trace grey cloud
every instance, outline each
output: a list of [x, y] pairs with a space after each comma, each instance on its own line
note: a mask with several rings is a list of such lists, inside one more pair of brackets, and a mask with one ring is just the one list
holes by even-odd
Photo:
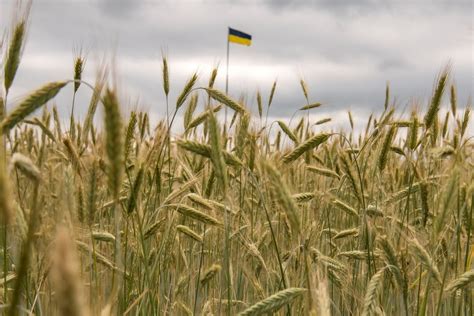
[[122, 20], [125, 24], [127, 21], [122, 19], [133, 17], [138, 11], [139, 13], [141, 8], [144, 1], [128, 0], [99, 0], [96, 2], [98, 9], [99, 7], [100, 12], [106, 16]]
[[301, 7], [317, 9], [324, 9], [332, 11], [336, 11], [367, 10], [372, 10], [386, 5], [387, 1], [375, 0], [361, 0], [357, 1], [337, 0], [287, 0], [289, 1], [281, 0], [266, 0], [265, 4], [269, 6], [277, 9], [296, 8]]
[[[200, 69], [203, 84], [207, 79], [207, 68], [221, 62], [218, 87], [223, 88], [225, 69], [225, 42], [227, 26], [231, 25], [254, 36], [252, 47], [231, 46], [231, 94], [237, 97], [241, 91], [253, 97], [258, 87], [267, 95], [274, 77], [280, 79], [272, 111], [273, 115], [281, 117], [289, 116], [305, 102], [299, 86], [299, 76], [304, 76], [309, 86], [312, 100], [326, 103], [325, 111], [342, 111], [350, 108], [362, 112], [380, 110], [383, 103], [385, 82], [390, 81], [393, 95], [397, 95], [401, 110], [413, 97], [425, 100], [431, 92], [435, 75], [447, 60], [452, 58], [461, 104], [464, 104], [472, 90], [472, 21], [469, 10], [458, 10], [469, 6], [468, 2], [458, 1], [448, 11], [446, 1], [438, 1], [431, 7], [421, 0], [405, 6], [398, 0], [389, 1], [385, 7], [378, 1], [365, 0], [357, 3], [346, 1], [294, 1], [287, 4], [282, 1], [243, 2], [211, 1], [194, 2], [122, 1], [103, 0], [98, 2], [80, 2], [38, 1], [34, 3], [25, 59], [35, 57], [34, 62], [41, 64], [41, 55], [54, 60], [49, 71], [32, 67], [28, 64], [22, 65], [17, 79], [18, 92], [34, 88], [48, 80], [62, 79], [72, 73], [73, 47], [82, 44], [90, 60], [116, 53], [123, 94], [133, 100], [139, 97], [145, 106], [160, 117], [164, 108], [159, 60], [162, 48], [169, 54], [173, 95], [177, 94], [192, 71]], [[0, 0], [0, 27], [6, 27], [9, 20], [8, 11], [13, 1]], [[63, 104], [63, 113], [68, 113], [69, 95], [58, 98], [58, 104]], [[93, 63], [88, 63], [86, 71], [93, 82]], [[83, 104], [87, 104], [87, 92], [83, 92]]]
[[415, 9], [422, 8], [427, 11], [434, 8], [439, 9], [441, 8], [449, 10], [463, 10], [472, 8], [472, 2], [469, 0], [460, 0], [456, 1], [444, 0], [421, 0], [399, 1], [373, 0], [359, 0], [355, 1], [347, 0], [262, 0], [266, 5], [274, 9], [279, 10], [303, 8], [318, 10], [323, 10], [337, 14], [360, 14], [365, 15], [374, 11], [390, 11], [404, 8], [409, 10], [415, 8]]
[[393, 58], [385, 58], [378, 63], [378, 67], [381, 71], [385, 71], [391, 69], [408, 69], [406, 68], [413, 66], [406, 60], [401, 58], [397, 58], [395, 57]]

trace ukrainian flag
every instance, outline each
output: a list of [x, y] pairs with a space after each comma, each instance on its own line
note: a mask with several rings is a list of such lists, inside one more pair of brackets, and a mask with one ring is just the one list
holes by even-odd
[[252, 36], [243, 32], [233, 29], [229, 27], [228, 40], [230, 42], [231, 42], [243, 45], [250, 46], [251, 44]]

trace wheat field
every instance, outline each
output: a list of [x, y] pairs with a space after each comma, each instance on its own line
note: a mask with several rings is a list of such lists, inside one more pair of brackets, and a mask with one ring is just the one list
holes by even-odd
[[[125, 112], [108, 67], [99, 68], [95, 83], [80, 79], [85, 66], [83, 55], [75, 56], [70, 79], [47, 83], [12, 104], [9, 92], [20, 64], [27, 23], [26, 16], [17, 20], [1, 45], [4, 57], [0, 101], [0, 122], [1, 310], [6, 315], [255, 315], [276, 313], [282, 315], [473, 315], [474, 249], [473, 245], [474, 175], [474, 141], [469, 132], [471, 105], [459, 104], [449, 65], [439, 72], [428, 105], [421, 107], [415, 103], [407, 115], [398, 112], [388, 85], [381, 113], [369, 117], [364, 130], [356, 132], [350, 111], [347, 130], [337, 131], [325, 127], [331, 118], [313, 122], [309, 113], [317, 113], [321, 104], [308, 98], [307, 85], [301, 80], [302, 92], [307, 102], [297, 110], [293, 125], [286, 120], [271, 121], [272, 100], [277, 88], [275, 83], [268, 97], [257, 93], [255, 115], [242, 100], [235, 100], [213, 87], [219, 70], [215, 69], [206, 79], [193, 74], [182, 89], [179, 83], [170, 82], [167, 58], [162, 59], [162, 86], [169, 115], [154, 123], [146, 112]], [[80, 88], [89, 91], [90, 104], [55, 104], [55, 97], [72, 85], [74, 96]], [[85, 119], [59, 117], [57, 107], [88, 107]], [[182, 118], [183, 132], [175, 133], [176, 120]], [[177, 100], [169, 100], [170, 88], [179, 91]], [[226, 124], [221, 118], [226, 109], [230, 114]]]

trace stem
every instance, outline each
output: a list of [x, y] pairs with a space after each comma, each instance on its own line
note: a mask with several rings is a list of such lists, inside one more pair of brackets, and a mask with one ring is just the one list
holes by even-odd
[[33, 243], [34, 237], [35, 232], [38, 221], [38, 205], [37, 201], [39, 193], [39, 183], [40, 182], [36, 181], [34, 190], [32, 204], [29, 219], [27, 235], [26, 239], [24, 242], [22, 249], [19, 263], [19, 267], [11, 304], [8, 313], [9, 316], [14, 316], [18, 314], [17, 308], [20, 302], [22, 288], [24, 279], [27, 277], [28, 272], [28, 268], [30, 253], [30, 249]]
[[197, 277], [196, 282], [196, 287], [195, 291], [194, 300], [193, 315], [196, 315], [197, 303], [199, 290], [200, 278], [201, 273], [203, 264], [204, 254], [204, 244], [206, 232], [206, 225], [204, 225], [203, 231], [203, 237], [201, 245], [201, 251], [199, 265]]
[[[74, 116], [75, 102], [76, 92], [74, 92], [72, 100], [72, 107], [70, 117], [70, 130], [69, 128], [70, 134], [73, 130], [74, 126], [73, 127], [74, 121]], [[71, 136], [74, 140], [75, 136], [75, 135], [71, 135]]]
[[[267, 222], [268, 222], [272, 239], [272, 242], [274, 246], [277, 259], [279, 266], [280, 273], [281, 277], [281, 282], [279, 283], [283, 284], [283, 288], [280, 285], [279, 288], [280, 290], [283, 289], [287, 288], [287, 285], [284, 273], [284, 271], [278, 246], [275, 235], [274, 231], [268, 211], [266, 206], [264, 202], [264, 197], [261, 191], [262, 190], [257, 190], [260, 196], [260, 202], [265, 212]], [[251, 170], [247, 168], [247, 171], [250, 176], [257, 186], [259, 184], [258, 181]]]
[[[3, 227], [3, 243], [2, 248], [3, 246], [3, 263], [4, 285], [4, 303], [7, 304], [8, 300], [7, 276], [8, 272], [8, 248], [7, 244], [8, 234], [8, 229], [7, 224], [8, 223], [4, 222]], [[4, 134], [0, 139], [1, 144], [0, 145], [0, 168], [5, 171], [6, 165], [6, 153], [7, 155], [6, 146], [6, 138]], [[7, 103], [8, 91], [6, 91], [5, 97], [3, 101], [2, 109], [0, 109], [2, 115], [0, 117], [0, 121], [4, 119], [2, 118], [7, 115], [6, 110]]]

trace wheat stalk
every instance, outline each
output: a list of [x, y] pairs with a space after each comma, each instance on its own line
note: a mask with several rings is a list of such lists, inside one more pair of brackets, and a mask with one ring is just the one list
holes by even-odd
[[351, 236], [358, 236], [359, 232], [359, 229], [357, 228], [351, 228], [353, 229], [348, 229], [340, 231], [336, 234], [335, 234], [333, 238], [334, 240], [343, 238]]
[[201, 286], [205, 286], [207, 284], [220, 272], [222, 268], [221, 265], [217, 264], [213, 264], [204, 272], [203, 276], [200, 280]]
[[455, 85], [453, 84], [450, 89], [450, 100], [451, 112], [454, 118], [455, 116], [456, 118], [457, 104], [457, 94]]
[[188, 81], [178, 97], [176, 103], [176, 110], [180, 108], [184, 103], [186, 99], [192, 90], [198, 78], [197, 74], [195, 72]]
[[377, 296], [377, 290], [380, 284], [383, 280], [383, 278], [386, 267], [385, 267], [383, 268], [382, 268], [373, 275], [367, 287], [366, 294], [365, 294], [363, 311], [362, 311], [361, 315], [365, 315], [364, 316], [373, 314], [375, 311]]
[[[271, 91], [269, 97], [267, 109], [269, 109], [273, 101], [274, 96], [276, 91], [277, 81], [275, 80], [272, 85]], [[267, 114], [268, 116], [268, 111]]]
[[241, 113], [247, 112], [246, 111], [246, 109], [241, 105], [220, 91], [215, 89], [208, 88], [204, 89], [206, 90], [210, 97], [217, 101], [222, 103], [236, 112]]
[[465, 109], [461, 126], [461, 136], [462, 138], [465, 134], [469, 123], [471, 109], [469, 106]]
[[214, 85], [218, 72], [218, 68], [216, 66], [212, 71], [210, 76], [208, 84], [208, 88], [211, 88], [212, 89]]
[[215, 218], [202, 212], [191, 207], [183, 204], [170, 204], [166, 206], [170, 208], [175, 208], [178, 212], [184, 216], [192, 218], [206, 224], [214, 226], [222, 226], [221, 222]]
[[7, 57], [4, 68], [4, 87], [7, 94], [12, 84], [14, 79], [18, 68], [20, 63], [21, 53], [22, 48], [24, 41], [26, 30], [26, 18], [17, 23], [15, 26], [8, 49]]
[[178, 231], [189, 237], [194, 240], [200, 243], [203, 241], [203, 237], [201, 236], [197, 233], [187, 226], [183, 225], [177, 225], [176, 227], [177, 231]]
[[[13, 207], [11, 198], [11, 190], [9, 180], [6, 171], [4, 167], [3, 159], [3, 149], [0, 148], [0, 153], [2, 153], [0, 156], [0, 205], [1, 219], [3, 223], [7, 224], [11, 224], [14, 214]], [[2, 142], [0, 138], [0, 143]]]
[[301, 111], [308, 110], [320, 107], [323, 104], [319, 103], [311, 103], [313, 104], [309, 104], [304, 106], [298, 109]]
[[4, 98], [0, 95], [0, 122], [2, 121], [6, 113], [6, 106]]
[[59, 230], [56, 239], [55, 248], [53, 256], [52, 278], [55, 286], [57, 298], [56, 300], [59, 306], [59, 314], [64, 316], [68, 315], [73, 316], [87, 315], [84, 309], [85, 303], [84, 305], [83, 294], [80, 285], [81, 284], [80, 277], [79, 262], [74, 252], [74, 244], [72, 243], [68, 233], [65, 228]]
[[441, 284], [442, 282], [442, 278], [437, 266], [435, 262], [429, 254], [427, 250], [421, 245], [417, 239], [413, 239], [409, 241], [416, 255], [420, 260], [430, 271], [436, 280]]
[[306, 100], [310, 99], [309, 98], [308, 90], [306, 82], [305, 83], [304, 79], [300, 79], [300, 85], [301, 87]]
[[118, 100], [115, 92], [110, 89], [106, 89], [103, 101], [105, 115], [104, 116], [106, 153], [108, 161], [108, 184], [111, 195], [116, 199], [118, 199], [120, 190], [123, 170], [123, 153], [124, 155], [122, 133], [123, 135], [122, 120]]
[[271, 183], [274, 189], [277, 194], [278, 199], [282, 205], [291, 223], [293, 229], [299, 234], [301, 227], [299, 212], [296, 204], [289, 191], [287, 184], [283, 180], [280, 173], [277, 170], [274, 165], [268, 162], [264, 162], [264, 167], [270, 177]]
[[37, 182], [41, 181], [41, 173], [37, 166], [32, 162], [30, 158], [19, 153], [15, 153], [12, 157], [11, 159], [11, 163], [13, 167], [19, 170], [27, 177], [31, 180]]
[[63, 143], [65, 147], [70, 161], [74, 169], [77, 173], [80, 177], [81, 175], [81, 171], [83, 166], [78, 153], [75, 146], [72, 142], [70, 138], [63, 138]]
[[36, 90], [30, 94], [22, 101], [16, 106], [14, 110], [9, 113], [3, 120], [0, 124], [0, 128], [4, 134], [10, 130], [17, 124], [40, 107], [56, 96], [63, 87], [67, 85], [67, 82], [63, 81], [64, 82], [52, 82], [47, 84]]
[[276, 122], [278, 123], [278, 124], [282, 130], [294, 143], [298, 144], [299, 142], [298, 138], [297, 137], [283, 121], [280, 120]]
[[331, 121], [333, 119], [329, 118], [326, 118], [319, 120], [314, 123], [316, 125], [321, 125]]
[[124, 160], [126, 163], [129, 159], [132, 150], [133, 142], [134, 135], [137, 124], [137, 116], [135, 111], [131, 112], [131, 113], [129, 121], [125, 135], [124, 148]]
[[474, 281], [474, 269], [465, 272], [455, 279], [450, 282], [445, 288], [444, 290], [447, 292], [454, 292], [460, 289], [465, 287], [470, 283]]
[[329, 177], [339, 179], [340, 177], [337, 173], [330, 169], [323, 168], [315, 166], [309, 165], [305, 167], [310, 171], [326, 177]]
[[169, 79], [169, 75], [168, 62], [166, 56], [163, 56], [162, 59], [162, 66], [163, 84], [163, 89], [165, 93], [166, 96], [170, 95], [169, 94], [170, 86]]
[[214, 209], [213, 206], [212, 202], [215, 202], [204, 198], [199, 195], [194, 193], [191, 193], [186, 196], [190, 199], [190, 200], [207, 210], [209, 210], [209, 211]]
[[332, 202], [332, 204], [339, 208], [341, 210], [345, 212], [349, 215], [358, 217], [358, 212], [353, 208], [347, 204], [342, 201], [338, 199], [334, 199]]
[[136, 209], [141, 187], [143, 181], [144, 175], [144, 168], [140, 167], [137, 172], [135, 179], [131, 188], [130, 194], [127, 207], [127, 214], [130, 214], [129, 215]]
[[292, 151], [283, 157], [283, 162], [285, 163], [289, 163], [295, 160], [306, 152], [315, 148], [326, 141], [333, 134], [322, 133], [312, 137], [299, 145]]
[[[191, 122], [192, 121], [192, 117], [196, 108], [198, 104], [198, 94], [194, 94], [192, 95], [187, 107], [183, 118], [185, 131], [186, 130], [188, 130]], [[206, 116], [208, 112], [205, 112]]]
[[211, 111], [212, 112], [216, 113], [219, 112], [222, 107], [221, 105], [217, 105], [219, 106], [212, 107], [204, 112], [197, 116], [188, 123], [186, 127], [186, 131], [190, 131], [189, 130], [198, 126], [202, 123], [206, 121]]
[[450, 72], [450, 68], [448, 64], [440, 73], [436, 87], [432, 97], [430, 105], [425, 115], [424, 120], [425, 128], [428, 129], [432, 126], [439, 111], [442, 98], [445, 88], [447, 84]]
[[395, 137], [397, 129], [395, 125], [392, 125], [386, 135], [383, 141], [378, 158], [378, 166], [380, 171], [383, 171], [387, 163], [388, 155], [394, 137]]
[[[212, 149], [210, 145], [200, 143], [195, 141], [187, 140], [179, 140], [175, 142], [181, 147], [186, 150], [199, 155], [203, 156], [207, 158], [211, 158]], [[237, 157], [230, 153], [226, 151], [222, 150], [221, 152], [223, 156], [225, 162], [230, 165], [237, 166], [241, 166], [242, 162]]]
[[285, 305], [290, 303], [297, 298], [303, 294], [307, 290], [302, 288], [288, 288], [270, 296], [248, 308], [239, 314], [240, 316], [261, 315], [267, 313], [271, 313], [276, 311]]
[[90, 226], [93, 222], [96, 209], [96, 204], [97, 194], [96, 190], [97, 184], [98, 168], [98, 162], [94, 160], [91, 165], [89, 173], [87, 182], [88, 186], [86, 204], [87, 222]]
[[228, 183], [228, 178], [227, 173], [226, 166], [222, 152], [223, 148], [221, 138], [220, 131], [217, 120], [213, 112], [210, 112], [209, 119], [209, 139], [211, 151], [210, 152], [210, 157], [214, 167], [214, 170], [223, 190], [224, 195], [225, 195]]
[[315, 198], [315, 194], [311, 192], [302, 192], [304, 193], [300, 193], [292, 195], [292, 197], [296, 202], [301, 203], [309, 202]]
[[257, 91], [257, 97], [256, 95], [257, 101], [257, 107], [260, 119], [261, 119], [263, 114], [263, 110], [262, 99], [260, 91]]
[[[102, 92], [105, 86], [105, 81], [107, 74], [106, 68], [100, 68], [96, 75], [96, 79], [94, 87], [93, 92], [88, 108], [85, 120], [84, 121], [82, 133], [83, 133], [82, 137], [86, 142], [89, 136], [89, 133], [93, 127], [93, 121], [96, 110], [101, 97]], [[58, 134], [61, 135], [61, 133]]]
[[74, 61], [74, 92], [76, 93], [78, 90], [81, 84], [82, 74], [84, 69], [85, 63], [85, 59], [81, 56], [77, 56]]
[[108, 232], [100, 231], [93, 231], [91, 235], [91, 236], [94, 240], [106, 242], [114, 243], [116, 239], [114, 235]]
[[385, 96], [384, 109], [387, 110], [389, 105], [390, 99], [390, 86], [388, 81], [386, 85]]
[[405, 291], [406, 283], [402, 275], [402, 270], [395, 250], [389, 240], [385, 237], [379, 238], [379, 243], [381, 246], [385, 258], [387, 263], [390, 267], [390, 271], [395, 275], [395, 278], [399, 287]]

